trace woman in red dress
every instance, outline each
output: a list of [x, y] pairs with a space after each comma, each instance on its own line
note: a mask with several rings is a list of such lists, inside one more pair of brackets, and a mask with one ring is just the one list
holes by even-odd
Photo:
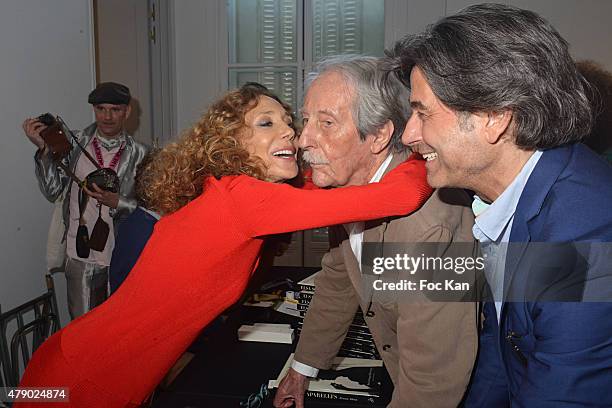
[[[21, 387], [68, 387], [70, 404], [57, 403], [58, 407], [110, 408], [139, 406], [151, 393], [169, 369], [210, 321], [239, 299], [258, 262], [264, 238], [269, 235], [330, 225], [405, 214], [417, 209], [430, 195], [423, 162], [415, 159], [407, 161], [378, 183], [362, 186], [328, 190], [299, 189], [280, 182], [297, 177], [298, 172], [293, 121], [289, 108], [263, 87], [252, 84], [230, 93], [213, 105], [181, 141], [164, 148], [148, 169], [149, 187], [147, 200], [164, 213], [135, 266], [119, 290], [103, 304], [71, 323], [48, 339], [35, 353], [22, 379]], [[54, 406], [34, 402], [31, 407]], [[14, 405], [23, 408], [27, 403]]]

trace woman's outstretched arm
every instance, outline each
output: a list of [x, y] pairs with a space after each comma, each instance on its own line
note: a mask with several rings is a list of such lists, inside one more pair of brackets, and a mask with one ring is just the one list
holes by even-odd
[[284, 184], [276, 184], [258, 180], [245, 176], [236, 177], [228, 187], [231, 202], [248, 235], [254, 237], [307, 229], [350, 222], [361, 221], [408, 214], [417, 210], [431, 196], [432, 190], [427, 182], [424, 160], [412, 157], [391, 171], [380, 182], [366, 185], [327, 189], [303, 190]]

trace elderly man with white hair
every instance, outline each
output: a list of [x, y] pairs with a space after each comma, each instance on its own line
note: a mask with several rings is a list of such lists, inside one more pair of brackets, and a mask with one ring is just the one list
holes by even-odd
[[[315, 377], [320, 369], [328, 368], [339, 350], [356, 312], [360, 308], [395, 387], [389, 407], [455, 407], [463, 399], [477, 351], [476, 306], [473, 302], [402, 301], [402, 295], [364, 289], [365, 275], [361, 268], [362, 243], [446, 243], [467, 242], [468, 256], [473, 254], [475, 242], [471, 234], [473, 220], [467, 195], [461, 190], [439, 190], [415, 213], [404, 217], [338, 226], [330, 229], [331, 250], [323, 258], [321, 271], [317, 276], [315, 293], [306, 316], [292, 367], [280, 385], [274, 403], [276, 407], [303, 406], [303, 399], [308, 377]], [[410, 112], [408, 89], [394, 77], [386, 74], [377, 58], [346, 56], [326, 60], [310, 75], [302, 110], [303, 130], [299, 142], [305, 160], [311, 164], [313, 182], [320, 187], [342, 187], [377, 182], [387, 172], [407, 158], [406, 148], [401, 142], [401, 136]]]

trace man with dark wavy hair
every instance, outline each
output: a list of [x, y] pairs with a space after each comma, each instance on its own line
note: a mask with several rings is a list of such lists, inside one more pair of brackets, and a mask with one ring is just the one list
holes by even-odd
[[489, 261], [486, 272], [491, 298], [483, 306], [484, 321], [477, 363], [465, 407], [543, 407], [612, 406], [612, 303], [603, 288], [610, 287], [609, 246], [592, 244], [582, 253], [580, 243], [609, 243], [612, 239], [612, 173], [609, 166], [579, 142], [592, 126], [589, 88], [570, 57], [567, 43], [556, 30], [536, 13], [504, 5], [486, 4], [469, 7], [432, 25], [421, 34], [409, 36], [397, 43], [388, 57], [401, 79], [410, 83], [413, 114], [406, 127], [402, 140], [427, 157], [428, 180], [433, 187], [463, 187], [477, 192], [473, 208], [477, 216], [473, 231]]

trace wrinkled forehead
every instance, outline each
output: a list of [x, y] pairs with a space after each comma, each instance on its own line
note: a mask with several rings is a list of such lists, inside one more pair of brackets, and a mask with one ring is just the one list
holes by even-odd
[[340, 72], [332, 71], [323, 73], [312, 81], [306, 92], [304, 99], [304, 104], [301, 110], [302, 114], [314, 114], [318, 112], [339, 112], [351, 109], [354, 99], [354, 88]]

